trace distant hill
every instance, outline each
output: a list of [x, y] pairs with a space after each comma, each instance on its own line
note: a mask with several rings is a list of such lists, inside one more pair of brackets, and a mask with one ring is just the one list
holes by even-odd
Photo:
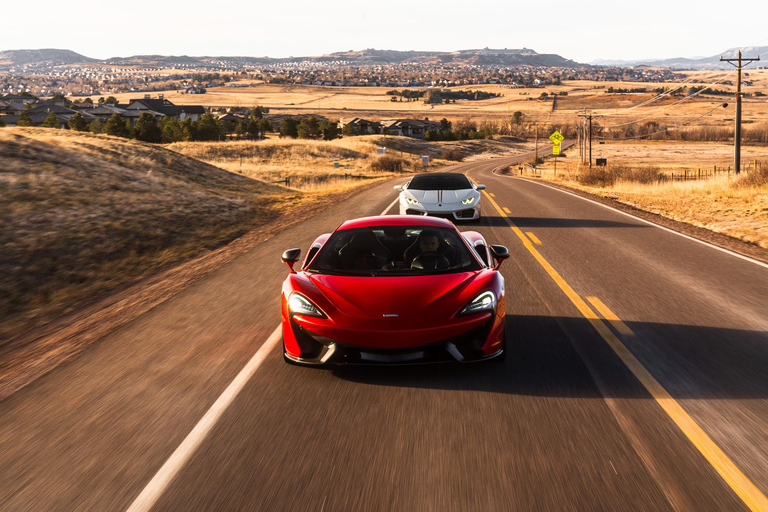
[[[594, 65], [605, 66], [616, 66], [623, 67], [643, 65], [654, 67], [663, 67], [675, 69], [688, 69], [692, 70], [711, 69], [731, 69], [730, 65], [724, 62], [719, 61], [720, 57], [731, 58], [736, 58], [739, 48], [732, 48], [716, 55], [707, 57], [658, 59], [622, 60], [598, 60], [590, 63]], [[760, 47], [745, 47], [741, 48], [743, 57], [754, 57], [762, 55], [764, 59], [768, 60], [768, 46], [762, 46]], [[768, 65], [768, 61], [767, 63], [761, 65]]]
[[[0, 62], [10, 62], [14, 64], [69, 64], [99, 62], [116, 65], [205, 66], [213, 62], [237, 65], [263, 65], [304, 62], [328, 62], [341, 61], [362, 65], [410, 63], [456, 65], [499, 66], [513, 67], [521, 66], [573, 68], [595, 66], [609, 66], [624, 67], [644, 65], [677, 69], [727, 69], [728, 64], [719, 62], [719, 56], [734, 57], [739, 48], [733, 48], [711, 57], [659, 59], [655, 58], [631, 60], [597, 60], [588, 64], [579, 63], [556, 54], [540, 54], [531, 49], [495, 49], [486, 48], [461, 50], [450, 52], [381, 50], [371, 49], [336, 52], [324, 55], [280, 58], [240, 56], [208, 56], [138, 55], [126, 57], [115, 57], [103, 60], [93, 59], [68, 50], [52, 49], [26, 50], [9, 50], [0, 52]], [[768, 46], [742, 48], [743, 54], [749, 57], [764, 54], [768, 62]]]
[[0, 61], [10, 62], [17, 65], [36, 63], [61, 64], [70, 64], [94, 62], [99, 62], [95, 59], [89, 58], [70, 50], [56, 49], [26, 49], [24, 50], [12, 50], [0, 51]]
[[361, 63], [413, 63], [463, 65], [501, 66], [524, 66], [565, 67], [583, 67], [584, 65], [555, 54], [539, 54], [533, 50], [527, 49], [486, 49], [472, 49], [447, 52], [407, 51], [376, 50], [372, 49], [359, 51], [339, 52], [310, 59], [327, 61], [338, 60], [344, 60]]
[[234, 56], [192, 56], [138, 55], [126, 57], [114, 57], [101, 61], [89, 58], [67, 50], [13, 50], [0, 52], [0, 61], [9, 61], [15, 64], [41, 63], [70, 64], [84, 62], [103, 62], [115, 65], [179, 65], [204, 66], [212, 62], [225, 62], [235, 64], [263, 65], [298, 62], [326, 62], [343, 61], [361, 65], [411, 63], [457, 65], [500, 66], [581, 67], [586, 65], [552, 54], [540, 54], [530, 49], [485, 49], [460, 50], [452, 52], [383, 50], [369, 49], [357, 51], [337, 52], [325, 55], [281, 58]]

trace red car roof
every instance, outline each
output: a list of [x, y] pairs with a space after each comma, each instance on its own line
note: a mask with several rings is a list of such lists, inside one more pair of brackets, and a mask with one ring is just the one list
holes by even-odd
[[454, 228], [454, 225], [449, 220], [433, 217], [409, 215], [384, 215], [380, 216], [374, 216], [355, 219], [346, 221], [339, 226], [336, 230], [384, 226], [418, 226], [431, 227]]

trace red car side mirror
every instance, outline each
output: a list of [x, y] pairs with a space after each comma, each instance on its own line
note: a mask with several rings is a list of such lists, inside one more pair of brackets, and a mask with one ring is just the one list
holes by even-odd
[[510, 257], [510, 253], [506, 247], [501, 245], [490, 245], [489, 249], [493, 258], [495, 259], [497, 263], [495, 267], [498, 270], [502, 262]]
[[293, 267], [295, 263], [299, 260], [300, 252], [301, 254], [301, 249], [295, 248], [284, 251], [280, 259], [289, 266], [291, 274], [296, 272]]

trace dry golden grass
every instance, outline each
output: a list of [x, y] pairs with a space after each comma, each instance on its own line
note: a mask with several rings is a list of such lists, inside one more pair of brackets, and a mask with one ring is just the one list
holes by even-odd
[[303, 200], [303, 194], [234, 174], [161, 147], [111, 137], [35, 128], [5, 128], [0, 132], [0, 268], [0, 343], [23, 327], [73, 308], [107, 290], [136, 279], [155, 269], [184, 260], [209, 249], [225, 244], [256, 225], [276, 217], [282, 209]]
[[[556, 182], [604, 197], [608, 197], [646, 211], [721, 233], [768, 249], [768, 178], [764, 177], [751, 183], [749, 174], [737, 178], [724, 176], [698, 181], [669, 181], [647, 184], [617, 180], [613, 185], [604, 187], [588, 186], [578, 182], [579, 173], [586, 172], [584, 168], [573, 163], [564, 163], [561, 159], [557, 166], [557, 177], [554, 176], [553, 162], [549, 160], [541, 167], [542, 179]], [[647, 164], [665, 164], [661, 169], [684, 164], [660, 158], [654, 162], [649, 159], [643, 161]], [[701, 157], [704, 162], [712, 162], [700, 151], [686, 163], [694, 166]], [[768, 169], [768, 160], [757, 163], [763, 169]]]
[[[377, 169], [377, 147], [387, 147], [387, 157], [400, 160], [402, 172], [422, 171], [420, 155], [430, 155], [431, 168], [451, 163], [445, 156], [465, 157], [469, 160], [507, 155], [517, 151], [526, 151], [530, 145], [510, 138], [501, 137], [497, 140], [474, 140], [431, 143], [407, 137], [372, 135], [345, 138], [332, 141], [294, 140], [277, 138], [259, 142], [234, 142], [220, 143], [188, 142], [171, 144], [170, 149], [235, 173], [268, 182], [277, 182], [288, 178], [290, 188], [307, 192], [337, 191], [356, 186], [362, 181], [395, 176], [396, 172]], [[334, 157], [338, 160], [339, 168], [334, 168]]]

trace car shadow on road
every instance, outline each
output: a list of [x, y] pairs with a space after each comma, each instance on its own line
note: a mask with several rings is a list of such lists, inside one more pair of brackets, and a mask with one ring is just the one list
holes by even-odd
[[[490, 392], [557, 397], [602, 398], [604, 392], [613, 397], [647, 399], [651, 396], [589, 322], [582, 318], [507, 315], [508, 356], [504, 362], [489, 361], [469, 364], [452, 363], [402, 366], [355, 366], [332, 369], [333, 374], [340, 379], [372, 385]], [[768, 399], [768, 344], [768, 332], [645, 322], [626, 322], [637, 335], [627, 336], [617, 335], [641, 363], [674, 398], [725, 399]], [[592, 371], [602, 382], [602, 391], [598, 389]]]
[[[512, 216], [508, 218], [518, 227], [522, 229], [533, 228], [649, 228], [654, 227], [648, 224], [637, 222], [623, 222], [594, 219], [579, 219], [557, 218], [535, 217], [516, 217]], [[506, 219], [498, 216], [486, 216], [481, 219], [480, 225], [493, 227], [500, 226], [508, 226]]]

